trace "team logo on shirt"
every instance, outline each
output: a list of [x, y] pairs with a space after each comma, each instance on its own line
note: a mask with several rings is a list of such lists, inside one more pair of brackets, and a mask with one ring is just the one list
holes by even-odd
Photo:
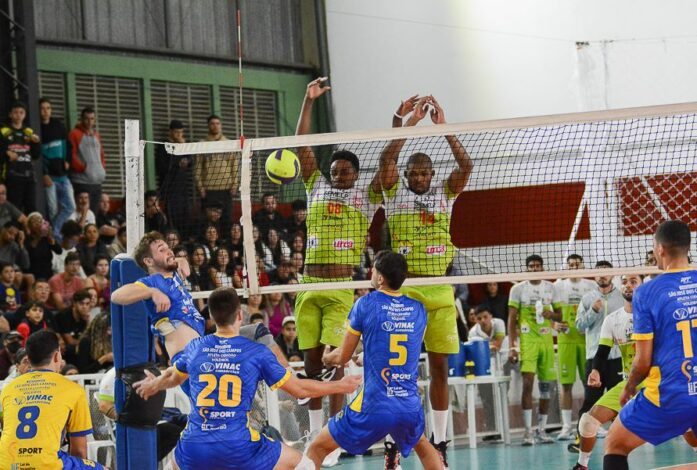
[[215, 364], [214, 364], [210, 362], [205, 362], [200, 365], [200, 371], [205, 373], [209, 373], [215, 370]]
[[688, 381], [688, 395], [697, 395], [697, 380], [694, 375], [697, 375], [697, 370], [692, 363], [690, 359], [684, 361], [681, 365], [681, 371], [686, 377]]
[[314, 236], [309, 236], [306, 243], [307, 245], [307, 249], [311, 249], [318, 248], [319, 244], [319, 241], [317, 237], [313, 235]]
[[389, 368], [385, 368], [381, 371], [380, 375], [386, 385], [389, 385], [390, 381], [391, 374], [391, 370]]
[[674, 319], [679, 321], [687, 319], [690, 315], [691, 311], [689, 310], [697, 310], [694, 307], [689, 309], [685, 308], [680, 308], [676, 309], [673, 313], [673, 317]]
[[335, 239], [333, 243], [333, 247], [337, 250], [349, 250], [353, 249], [355, 244], [353, 239]]

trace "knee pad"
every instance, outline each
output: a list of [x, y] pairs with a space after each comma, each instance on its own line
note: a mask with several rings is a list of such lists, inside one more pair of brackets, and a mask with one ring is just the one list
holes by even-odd
[[539, 381], [538, 383], [538, 387], [540, 395], [540, 399], [549, 399], [551, 398], [550, 389], [550, 384], [549, 382]]
[[598, 420], [587, 412], [581, 416], [578, 425], [580, 437], [581, 436], [584, 438], [590, 438], [595, 437], [599, 428], [601, 424]]

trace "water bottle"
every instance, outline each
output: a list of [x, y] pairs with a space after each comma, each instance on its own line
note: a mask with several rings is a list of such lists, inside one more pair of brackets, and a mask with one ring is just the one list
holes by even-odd
[[540, 325], [544, 323], [545, 319], [543, 315], [544, 307], [542, 301], [538, 299], [535, 304], [536, 320], [537, 324]]
[[470, 361], [466, 361], [465, 366], [465, 375], [466, 379], [474, 379], [475, 377], [475, 372], [474, 374], [475, 369], [475, 365], [474, 361], [468, 360]]

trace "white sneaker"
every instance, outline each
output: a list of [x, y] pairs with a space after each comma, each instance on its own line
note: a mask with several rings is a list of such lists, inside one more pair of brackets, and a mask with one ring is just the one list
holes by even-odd
[[566, 426], [563, 426], [560, 432], [557, 436], [556, 439], [560, 441], [572, 440], [574, 437], [574, 429], [573, 429], [569, 426], [564, 425]]
[[535, 442], [533, 434], [531, 430], [526, 430], [524, 435], [523, 437], [523, 441], [522, 445], [525, 446], [530, 446], [534, 445]]
[[322, 464], [322, 467], [333, 467], [337, 465], [339, 461], [339, 458], [341, 454], [341, 448], [337, 448], [336, 450], [326, 456]]
[[599, 438], [605, 438], [608, 434], [609, 431], [602, 427], [599, 427], [596, 433], [596, 437]]
[[535, 433], [535, 438], [542, 443], [547, 444], [547, 443], [551, 443], [554, 441], [553, 438], [548, 435], [544, 429], [538, 429]]

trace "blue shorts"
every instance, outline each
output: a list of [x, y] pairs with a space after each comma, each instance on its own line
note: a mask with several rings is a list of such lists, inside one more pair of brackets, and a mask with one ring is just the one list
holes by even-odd
[[644, 396], [644, 390], [642, 390], [622, 408], [619, 415], [622, 423], [626, 428], [645, 441], [655, 446], [681, 435], [697, 424], [697, 409], [683, 406], [679, 407], [657, 407]]
[[273, 440], [260, 433], [260, 441], [241, 441], [231, 440], [207, 442], [201, 441], [180, 440], [175, 449], [175, 459], [181, 470], [213, 469], [230, 470], [246, 470], [250, 469], [261, 470], [272, 470], [280, 458], [282, 447], [281, 443]]
[[104, 470], [105, 467], [99, 463], [91, 460], [78, 458], [70, 455], [62, 451], [58, 451], [58, 456], [61, 460], [63, 464], [63, 469], [68, 470]]
[[[190, 397], [190, 386], [188, 376], [187, 378], [180, 386], [182, 390], [186, 395], [188, 397]], [[176, 361], [183, 353], [184, 352], [183, 350], [174, 354], [172, 358], [170, 360], [170, 364], [173, 365]]]
[[424, 418], [423, 411], [408, 413], [391, 413], [387, 414], [365, 413], [353, 411], [347, 406], [339, 413], [328, 421], [328, 428], [332, 437], [339, 446], [351, 454], [360, 455], [364, 453], [374, 444], [384, 439], [389, 433], [403, 456], [407, 457], [423, 435], [424, 427]]

